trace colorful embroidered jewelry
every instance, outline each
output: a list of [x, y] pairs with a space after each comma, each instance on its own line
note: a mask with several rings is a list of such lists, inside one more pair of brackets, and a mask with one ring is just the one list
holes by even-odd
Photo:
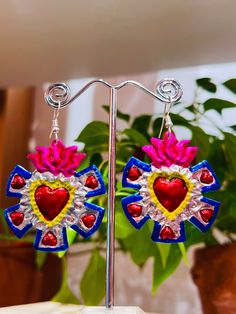
[[72, 228], [85, 238], [87, 238], [97, 230], [102, 220], [104, 213], [104, 209], [94, 204], [86, 202], [88, 198], [96, 195], [105, 194], [105, 187], [100, 173], [94, 164], [80, 172], [74, 172], [86, 155], [83, 153], [77, 153], [77, 146], [65, 147], [61, 140], [53, 140], [49, 147], [40, 146], [36, 147], [36, 153], [29, 154], [28, 157], [37, 169], [32, 173], [17, 165], [11, 174], [7, 186], [7, 195], [11, 197], [16, 197], [20, 198], [20, 203], [5, 210], [5, 217], [12, 231], [20, 238], [31, 228], [36, 228], [36, 234], [34, 248], [45, 251], [59, 251], [66, 250], [68, 246], [66, 231], [67, 226]]
[[217, 177], [210, 165], [207, 161], [203, 161], [194, 166], [189, 167], [196, 155], [198, 147], [189, 147], [189, 140], [178, 141], [173, 133], [166, 132], [163, 139], [151, 138], [151, 145], [143, 146], [142, 149], [149, 157], [152, 161], [151, 165], [145, 163], [133, 157], [128, 162], [124, 170], [123, 179], [123, 186], [133, 188], [139, 190], [139, 193], [123, 198], [122, 203], [125, 214], [129, 220], [137, 229], [141, 228], [148, 219], [154, 220], [154, 229], [152, 235], [152, 240], [158, 242], [164, 242], [169, 243], [185, 241], [184, 221], [188, 220], [200, 230], [204, 232], [210, 228], [216, 217], [220, 203], [214, 200], [204, 197], [201, 193], [219, 189], [220, 186]]

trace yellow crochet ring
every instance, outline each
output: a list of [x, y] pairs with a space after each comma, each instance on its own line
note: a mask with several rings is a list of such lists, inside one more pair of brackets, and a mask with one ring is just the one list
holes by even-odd
[[[194, 184], [184, 175], [178, 172], [174, 172], [170, 174], [169, 174], [165, 172], [160, 172], [156, 173], [152, 173], [148, 178], [148, 187], [151, 198], [154, 203], [158, 209], [162, 211], [162, 212], [166, 217], [167, 219], [171, 220], [175, 220], [178, 214], [180, 214], [186, 207], [190, 199], [192, 191], [194, 187]], [[163, 177], [168, 180], [175, 178], [178, 178], [184, 181], [188, 190], [185, 197], [178, 207], [173, 211], [168, 211], [161, 203], [158, 199], [153, 188], [155, 180], [159, 177]]]
[[[52, 227], [58, 224], [63, 218], [70, 207], [72, 203], [74, 196], [75, 191], [75, 187], [71, 186], [68, 182], [63, 182], [59, 180], [56, 180], [52, 182], [50, 182], [42, 180], [35, 180], [30, 186], [29, 191], [30, 203], [34, 212], [37, 216], [39, 220], [40, 220], [44, 223], [49, 227]], [[49, 188], [50, 189], [55, 189], [62, 188], [66, 189], [69, 194], [69, 196], [68, 200], [63, 208], [53, 220], [47, 220], [41, 212], [37, 204], [35, 197], [35, 194], [36, 190], [41, 186], [45, 186]]]

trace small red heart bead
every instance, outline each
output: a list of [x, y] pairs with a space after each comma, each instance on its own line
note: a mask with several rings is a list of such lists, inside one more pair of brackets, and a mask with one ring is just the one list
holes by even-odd
[[56, 246], [57, 244], [57, 239], [53, 232], [49, 231], [50, 232], [47, 232], [44, 236], [42, 240], [42, 244], [46, 246]]
[[87, 214], [89, 215], [85, 215], [81, 218], [84, 224], [87, 228], [91, 228], [94, 224], [96, 220], [96, 216], [93, 214]]
[[128, 170], [127, 177], [129, 180], [134, 181], [138, 179], [141, 175], [141, 174], [140, 170], [136, 167], [132, 166], [134, 167], [132, 167]]
[[139, 217], [141, 215], [142, 211], [142, 206], [137, 204], [129, 204], [127, 207], [128, 211], [132, 217]]
[[209, 209], [208, 208], [200, 210], [200, 214], [202, 219], [205, 223], [208, 223], [211, 219], [213, 217], [213, 213], [214, 213], [212, 209]]
[[24, 178], [18, 175], [15, 175], [11, 183], [11, 187], [14, 189], [20, 189], [24, 187], [26, 183]]
[[24, 214], [21, 212], [13, 212], [9, 214], [11, 215], [10, 216], [12, 223], [16, 226], [22, 225], [20, 224], [23, 222], [24, 218]]
[[168, 227], [170, 226], [166, 226], [161, 230], [160, 234], [160, 238], [164, 240], [171, 240], [175, 238], [175, 234], [172, 229], [173, 228]]
[[85, 186], [91, 189], [93, 189], [97, 188], [99, 184], [97, 178], [96, 180], [95, 176], [91, 175], [87, 177], [85, 184]]
[[214, 179], [210, 172], [207, 170], [203, 170], [200, 177], [200, 181], [205, 184], [209, 184], [213, 183]]

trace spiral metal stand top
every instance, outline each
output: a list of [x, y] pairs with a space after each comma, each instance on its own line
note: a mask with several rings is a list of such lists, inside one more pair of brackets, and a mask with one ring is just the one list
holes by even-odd
[[173, 104], [177, 102], [181, 99], [183, 92], [180, 84], [173, 79], [164, 79], [158, 82], [154, 92], [151, 91], [138, 82], [130, 80], [122, 82], [118, 85], [113, 85], [101, 79], [96, 79], [90, 81], [73, 96], [70, 95], [70, 89], [68, 85], [64, 83], [56, 83], [49, 86], [45, 93], [45, 101], [52, 107], [56, 109], [66, 107], [92, 86], [96, 84], [101, 84], [110, 89], [110, 98], [109, 103], [110, 107], [109, 124], [109, 138], [108, 187], [108, 201], [107, 224], [107, 242], [106, 265], [106, 300], [105, 302], [106, 308], [111, 308], [114, 304], [114, 264], [115, 230], [115, 191], [116, 169], [116, 130], [117, 108], [117, 91], [124, 87], [131, 85], [138, 88], [153, 98], [162, 102], [165, 104]]

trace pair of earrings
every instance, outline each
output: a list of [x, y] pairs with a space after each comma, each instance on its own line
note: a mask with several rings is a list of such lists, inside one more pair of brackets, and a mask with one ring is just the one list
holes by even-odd
[[[101, 175], [97, 167], [93, 165], [79, 172], [75, 171], [87, 154], [77, 152], [77, 146], [66, 147], [58, 137], [59, 128], [57, 120], [60, 106], [54, 113], [52, 133], [56, 136], [49, 147], [40, 146], [36, 147], [36, 152], [27, 155], [36, 168], [33, 174], [17, 164], [9, 178], [7, 186], [7, 196], [20, 198], [20, 203], [5, 210], [5, 218], [13, 232], [20, 238], [31, 228], [36, 229], [34, 248], [45, 251], [61, 251], [69, 248], [66, 234], [66, 228], [70, 227], [86, 238], [92, 235], [100, 226], [104, 213], [104, 209], [86, 201], [91, 197], [105, 193], [105, 186]], [[129, 187], [139, 190], [136, 194], [123, 198], [122, 203], [125, 214], [134, 227], [140, 229], [149, 218], [155, 222], [152, 237], [153, 241], [166, 243], [181, 242], [185, 241], [184, 221], [188, 220], [201, 231], [207, 231], [213, 223], [216, 217], [220, 203], [203, 196], [202, 193], [218, 189], [219, 182], [211, 166], [206, 160], [194, 166], [190, 167], [197, 153], [198, 148], [189, 146], [190, 140], [178, 141], [171, 129], [172, 125], [168, 112], [165, 111], [163, 119], [166, 123], [167, 131], [162, 138], [151, 138], [151, 145], [142, 146], [142, 149], [152, 161], [150, 165], [133, 157], [128, 162], [124, 170], [122, 182], [124, 187]]]

